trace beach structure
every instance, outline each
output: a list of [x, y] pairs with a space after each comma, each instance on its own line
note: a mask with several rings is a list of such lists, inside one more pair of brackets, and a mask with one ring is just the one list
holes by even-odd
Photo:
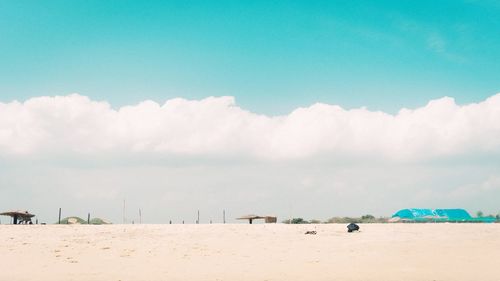
[[494, 222], [495, 218], [483, 217], [472, 217], [466, 210], [462, 209], [426, 209], [413, 208], [409, 209], [402, 209], [395, 213], [389, 221], [392, 222]]
[[60, 224], [67, 224], [74, 225], [85, 224], [98, 225], [107, 224], [111, 224], [111, 223], [103, 219], [99, 218], [94, 218], [86, 220], [76, 216], [71, 216], [73, 217], [69, 217], [63, 218], [60, 222]]
[[13, 224], [32, 224], [31, 218], [35, 216], [35, 215], [28, 212], [29, 211], [23, 211], [18, 210], [14, 211], [9, 211], [1, 213], [0, 214], [0, 215], [5, 216], [9, 216], [13, 218]]
[[260, 219], [264, 219], [264, 222], [267, 223], [276, 223], [277, 221], [277, 217], [275, 216], [263, 216], [255, 215], [251, 214], [253, 215], [248, 215], [237, 218], [239, 220], [248, 220], [250, 225], [251, 224], [253, 223], [253, 220]]

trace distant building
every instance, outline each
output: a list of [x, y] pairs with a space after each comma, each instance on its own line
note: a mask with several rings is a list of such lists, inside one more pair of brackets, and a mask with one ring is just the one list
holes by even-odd
[[405, 222], [492, 222], [496, 219], [487, 217], [479, 217], [475, 218], [470, 215], [466, 210], [462, 209], [419, 209], [413, 208], [411, 209], [402, 209], [395, 213], [392, 217], [391, 222], [396, 222], [400, 221]]
[[277, 217], [275, 216], [268, 216], [250, 215], [245, 215], [247, 216], [243, 216], [236, 219], [241, 220], [248, 220], [250, 225], [251, 224], [253, 223], [253, 220], [259, 219], [263, 219], [265, 223], [276, 223], [277, 221]]
[[13, 224], [32, 224], [31, 218], [35, 217], [35, 215], [30, 213], [27, 211], [15, 210], [17, 211], [9, 211], [1, 213], [0, 214], [2, 216], [8, 216], [12, 217], [13, 221]]

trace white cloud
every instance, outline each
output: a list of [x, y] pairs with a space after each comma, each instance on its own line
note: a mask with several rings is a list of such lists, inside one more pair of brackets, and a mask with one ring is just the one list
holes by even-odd
[[0, 103], [0, 155], [23, 155], [59, 153], [80, 154], [108, 153], [178, 155], [228, 157], [254, 157], [262, 159], [278, 159], [303, 158], [321, 155], [328, 157], [362, 157], [371, 156], [385, 159], [410, 161], [445, 156], [465, 155], [471, 153], [500, 153], [500, 94], [495, 95], [482, 102], [458, 106], [452, 98], [446, 97], [431, 101], [426, 106], [415, 109], [403, 109], [395, 115], [363, 108], [347, 110], [338, 106], [318, 103], [309, 107], [299, 108], [287, 115], [272, 117], [253, 113], [238, 107], [232, 97], [211, 97], [201, 100], [170, 99], [162, 105], [152, 101], [145, 101], [136, 105], [114, 109], [106, 102], [98, 102], [77, 94], [66, 96], [32, 98], [24, 102]]

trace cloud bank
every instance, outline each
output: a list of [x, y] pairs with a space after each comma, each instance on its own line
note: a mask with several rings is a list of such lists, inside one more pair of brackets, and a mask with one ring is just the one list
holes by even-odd
[[473, 154], [500, 154], [500, 93], [481, 102], [458, 106], [452, 98], [446, 97], [431, 101], [425, 106], [414, 109], [402, 109], [395, 115], [363, 108], [346, 110], [339, 106], [320, 103], [297, 109], [287, 115], [277, 116], [268, 116], [256, 114], [238, 107], [233, 97], [211, 97], [200, 100], [172, 99], [162, 104], [150, 101], [114, 109], [107, 102], [91, 100], [87, 97], [76, 94], [65, 96], [32, 98], [24, 102], [0, 103], [0, 155], [29, 155], [57, 153], [84, 154], [108, 153], [176, 155], [181, 156], [248, 157], [273, 160], [288, 159], [300, 159], [318, 156], [335, 158], [372, 156], [395, 161], [407, 161]]

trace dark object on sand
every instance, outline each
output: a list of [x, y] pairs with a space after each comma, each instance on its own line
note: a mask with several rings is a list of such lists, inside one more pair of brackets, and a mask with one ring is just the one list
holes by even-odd
[[348, 232], [359, 231], [360, 227], [356, 224], [355, 223], [351, 223], [347, 226]]
[[305, 234], [315, 235], [318, 233], [315, 231], [306, 231]]

